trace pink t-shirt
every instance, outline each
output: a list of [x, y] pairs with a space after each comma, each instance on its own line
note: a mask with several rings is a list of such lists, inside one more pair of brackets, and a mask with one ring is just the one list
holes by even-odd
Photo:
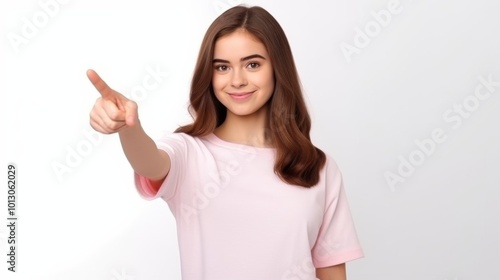
[[155, 192], [148, 179], [135, 173], [135, 184], [142, 197], [149, 200], [160, 197], [167, 202], [176, 219], [183, 280], [218, 280], [225, 279], [252, 280], [273, 279], [315, 279], [315, 268], [332, 266], [362, 257], [363, 253], [358, 240], [343, 186], [341, 174], [334, 160], [327, 156], [326, 165], [321, 172], [321, 179], [316, 186], [309, 188], [290, 185], [282, 181], [273, 171], [276, 150], [269, 148], [260, 148], [223, 141], [213, 134], [202, 137], [194, 137], [181, 133], [173, 133], [157, 142], [158, 147], [166, 151], [171, 158], [171, 170], [159, 190]]

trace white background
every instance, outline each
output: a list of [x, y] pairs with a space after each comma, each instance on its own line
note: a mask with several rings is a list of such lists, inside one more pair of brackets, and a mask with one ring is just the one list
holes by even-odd
[[[315, 144], [334, 157], [342, 169], [352, 211], [366, 257], [348, 264], [348, 279], [419, 280], [497, 280], [500, 257], [500, 147], [500, 85], [493, 86], [489, 95], [481, 100], [473, 96], [478, 87], [483, 94], [489, 93], [478, 77], [500, 82], [500, 2], [491, 0], [459, 1], [376, 0], [280, 1], [247, 1], [252, 5], [261, 5], [273, 14], [285, 30], [293, 50], [313, 121], [312, 135]], [[86, 78], [85, 69], [94, 68], [115, 89], [129, 96], [133, 91], [139, 104], [141, 121], [150, 136], [156, 138], [190, 120], [186, 110], [190, 80], [201, 39], [208, 26], [219, 13], [240, 1], [143, 1], [62, 0], [45, 11], [42, 4], [50, 1], [1, 1], [0, 6], [0, 95], [2, 178], [6, 178], [7, 163], [15, 163], [18, 169], [17, 234], [18, 244], [16, 273], [8, 273], [6, 260], [0, 265], [0, 279], [95, 279], [112, 280], [181, 279], [174, 219], [163, 200], [143, 201], [133, 186], [132, 171], [123, 155], [116, 135], [101, 137], [90, 133], [88, 115], [98, 94]], [[0, 259], [7, 260], [7, 183], [2, 183], [0, 202], [2, 225], [0, 229]], [[157, 86], [139, 97], [138, 88], [152, 69], [169, 73], [158, 78]], [[442, 132], [441, 142], [424, 154], [415, 142], [430, 138], [435, 129]], [[382, 27], [374, 17], [389, 6], [398, 8]], [[401, 179], [391, 187], [384, 176], [389, 172]], [[357, 29], [372, 32], [365, 47]], [[348, 44], [358, 49], [346, 56], [341, 47]], [[467, 109], [462, 116], [453, 110], [464, 101]], [[397, 170], [407, 160], [413, 168]]]

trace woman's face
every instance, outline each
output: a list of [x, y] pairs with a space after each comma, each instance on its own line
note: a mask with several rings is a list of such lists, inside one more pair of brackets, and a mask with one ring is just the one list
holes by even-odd
[[267, 110], [265, 105], [273, 93], [275, 84], [272, 66], [269, 55], [264, 45], [255, 37], [247, 31], [243, 29], [239, 29], [218, 39], [215, 44], [213, 65], [214, 69], [213, 73], [212, 82], [214, 92], [217, 98], [227, 109], [227, 115], [247, 116]]

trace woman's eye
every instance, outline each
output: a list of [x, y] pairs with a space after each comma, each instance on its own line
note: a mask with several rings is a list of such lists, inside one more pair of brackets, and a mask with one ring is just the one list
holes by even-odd
[[226, 71], [228, 70], [228, 66], [224, 65], [216, 65], [215, 68], [217, 71]]
[[260, 64], [256, 62], [251, 62], [253, 63], [249, 63], [247, 67], [253, 69], [257, 68], [261, 65]]

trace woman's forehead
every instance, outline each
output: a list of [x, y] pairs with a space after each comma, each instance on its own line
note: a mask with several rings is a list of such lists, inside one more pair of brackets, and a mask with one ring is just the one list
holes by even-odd
[[239, 29], [231, 33], [223, 36], [217, 39], [215, 43], [214, 53], [214, 57], [223, 56], [229, 56], [239, 58], [245, 57], [252, 54], [257, 53], [263, 56], [267, 57], [267, 52], [266, 48], [262, 42], [254, 35], [246, 30], [242, 29]]

